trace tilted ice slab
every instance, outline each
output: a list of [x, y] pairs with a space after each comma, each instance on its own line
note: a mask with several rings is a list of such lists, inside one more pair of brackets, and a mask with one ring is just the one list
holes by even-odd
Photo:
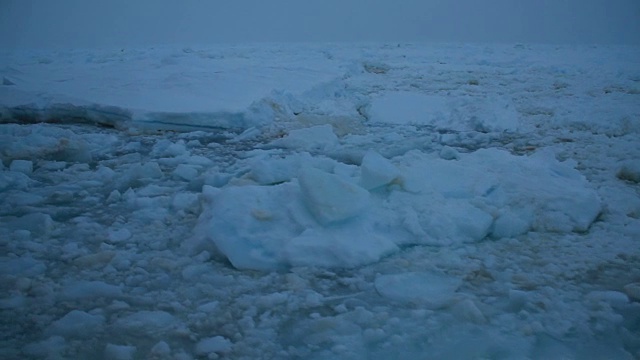
[[[601, 200], [570, 161], [560, 162], [550, 153], [540, 152], [530, 156], [515, 156], [503, 150], [487, 149], [461, 155], [458, 160], [446, 160], [417, 150], [389, 160], [374, 152], [367, 153], [360, 167], [350, 167], [325, 158], [294, 154], [282, 159], [262, 158], [255, 166], [258, 171], [247, 175], [263, 185], [228, 186], [221, 189], [206, 187], [206, 200], [195, 237], [213, 244], [236, 268], [270, 270], [293, 266], [354, 267], [378, 261], [382, 257], [397, 251], [400, 246], [417, 244], [448, 245], [479, 241], [487, 237], [500, 238], [518, 236], [529, 231], [578, 232], [586, 231], [601, 211]], [[271, 168], [278, 183], [265, 181]]]

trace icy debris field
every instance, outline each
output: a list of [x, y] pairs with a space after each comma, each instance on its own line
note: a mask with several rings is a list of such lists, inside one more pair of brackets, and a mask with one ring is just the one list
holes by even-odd
[[640, 49], [632, 47], [586, 47], [374, 44], [368, 45], [280, 45], [4, 53], [0, 62], [0, 358], [13, 359], [640, 359]]

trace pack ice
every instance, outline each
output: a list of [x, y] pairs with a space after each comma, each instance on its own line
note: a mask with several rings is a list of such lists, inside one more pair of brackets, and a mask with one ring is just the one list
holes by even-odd
[[467, 359], [640, 358], [640, 257], [636, 240], [640, 239], [639, 48], [597, 47], [392, 44], [293, 45], [18, 52], [0, 54], [0, 355], [1, 359]]
[[249, 181], [224, 187], [206, 189], [207, 201], [199, 222], [197, 233], [202, 240], [213, 242], [235, 267], [243, 269], [273, 270], [296, 266], [342, 267], [351, 268], [374, 262], [406, 245], [447, 245], [481, 241], [486, 238], [514, 237], [532, 231], [585, 232], [601, 211], [600, 198], [570, 161], [559, 162], [552, 153], [542, 151], [528, 156], [515, 156], [506, 151], [494, 149], [482, 149], [477, 151], [446, 159], [417, 150], [389, 159], [373, 151], [367, 151], [358, 167], [307, 153], [295, 153], [284, 158], [268, 157], [257, 160], [246, 177]]

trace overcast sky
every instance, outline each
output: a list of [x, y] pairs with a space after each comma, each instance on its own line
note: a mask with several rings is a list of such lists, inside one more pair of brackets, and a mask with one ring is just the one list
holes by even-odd
[[640, 0], [208, 0], [0, 0], [0, 46], [4, 48], [29, 47], [34, 48], [115, 47], [169, 44], [193, 45], [211, 43], [352, 41], [445, 42], [605, 43], [640, 44]]

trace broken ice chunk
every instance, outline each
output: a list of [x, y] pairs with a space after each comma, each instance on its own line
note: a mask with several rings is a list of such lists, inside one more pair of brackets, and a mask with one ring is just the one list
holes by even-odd
[[369, 203], [369, 193], [365, 190], [357, 185], [346, 180], [336, 175], [327, 173], [321, 170], [310, 167], [304, 167], [301, 171], [299, 179], [301, 189], [305, 203], [319, 222], [325, 225], [338, 222], [343, 221], [356, 216], [363, 212]]
[[400, 172], [390, 161], [374, 151], [370, 150], [365, 155], [362, 162], [361, 171], [361, 178], [360, 183], [362, 187], [368, 190], [371, 190], [388, 184], [400, 176]]
[[331, 125], [326, 124], [326, 125], [315, 126], [307, 128], [290, 131], [286, 137], [277, 140], [272, 143], [275, 145], [298, 150], [313, 151], [324, 151], [329, 150], [338, 145], [338, 138], [334, 133]]

